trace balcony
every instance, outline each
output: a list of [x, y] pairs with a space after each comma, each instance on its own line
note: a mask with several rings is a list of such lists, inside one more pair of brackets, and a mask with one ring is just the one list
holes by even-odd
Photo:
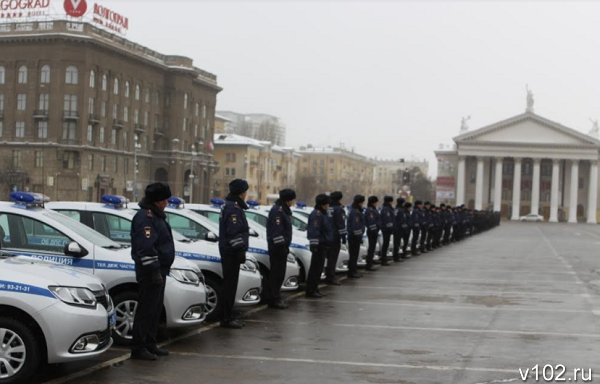
[[63, 114], [63, 119], [66, 120], [77, 120], [79, 119], [79, 115], [78, 111], [64, 111]]
[[94, 124], [99, 124], [101, 119], [100, 116], [93, 114], [89, 114], [88, 117], [88, 122]]
[[47, 110], [35, 110], [33, 114], [34, 119], [45, 120], [47, 120], [49, 115], [49, 111]]
[[59, 144], [65, 145], [78, 146], [80, 145], [80, 140], [76, 139], [66, 139], [62, 138], [60, 139], [59, 140]]
[[113, 127], [116, 129], [120, 129], [124, 128], [125, 123], [121, 120], [113, 120]]
[[165, 132], [167, 131], [163, 128], [157, 128], [159, 127], [155, 128], [154, 135], [158, 137], [162, 137], [166, 136]]
[[147, 127], [141, 124], [135, 124], [135, 133], [145, 133]]

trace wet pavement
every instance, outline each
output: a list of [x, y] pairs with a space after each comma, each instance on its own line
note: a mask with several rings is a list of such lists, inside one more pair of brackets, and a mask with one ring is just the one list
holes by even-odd
[[541, 383], [541, 367], [547, 364], [566, 366], [564, 377], [568, 382], [575, 367], [600, 373], [600, 226], [535, 223], [503, 223], [501, 227], [396, 265], [384, 267], [357, 280], [344, 280], [341, 287], [323, 287], [326, 299], [306, 299], [299, 293], [290, 295], [290, 308], [284, 312], [257, 307], [244, 310], [246, 326], [242, 331], [221, 329], [212, 324], [196, 329], [179, 330], [160, 335], [173, 355], [151, 363], [128, 360], [127, 349], [115, 348], [93, 361], [49, 367], [37, 377], [37, 382], [66, 383], [284, 383], [337, 383], [466, 384], [522, 382], [519, 371], [539, 365]]

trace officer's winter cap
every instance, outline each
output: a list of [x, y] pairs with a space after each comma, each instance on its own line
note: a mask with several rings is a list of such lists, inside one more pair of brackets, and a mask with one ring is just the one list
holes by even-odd
[[330, 204], [331, 199], [330, 198], [328, 195], [324, 194], [321, 194], [317, 196], [315, 200], [317, 206], [326, 205]]
[[150, 202], [154, 202], [166, 200], [172, 196], [170, 188], [168, 184], [159, 182], [148, 185], [145, 190], [145, 199]]
[[440, 208], [442, 208], [446, 207], [446, 204], [442, 203], [441, 205], [440, 203]]
[[377, 196], [370, 196], [368, 199], [368, 204], [372, 204], [378, 202], [379, 200]]
[[414, 205], [416, 206], [417, 205], [421, 205], [422, 203], [422, 201], [418, 200], [416, 201], [415, 201]]
[[296, 194], [294, 190], [290, 189], [284, 189], [279, 192], [279, 194], [280, 200], [284, 202], [291, 201], [296, 199]]
[[361, 195], [356, 195], [354, 198], [354, 203], [357, 204], [364, 203], [365, 201], [365, 196]]
[[340, 201], [343, 197], [343, 195], [341, 191], [336, 191], [330, 194], [331, 201]]
[[394, 201], [394, 198], [391, 196], [385, 196], [384, 198], [384, 202], [386, 203], [390, 203]]
[[405, 199], [403, 198], [398, 198], [396, 201], [398, 205], [403, 205], [405, 203]]
[[235, 179], [229, 183], [229, 190], [232, 195], [240, 195], [247, 191], [249, 188], [249, 186], [246, 180], [240, 179]]
[[423, 204], [426, 205], [430, 205], [432, 204], [428, 201], [427, 201]]
[[407, 201], [404, 205], [404, 208], [410, 208], [412, 207], [412, 203], [408, 202]]

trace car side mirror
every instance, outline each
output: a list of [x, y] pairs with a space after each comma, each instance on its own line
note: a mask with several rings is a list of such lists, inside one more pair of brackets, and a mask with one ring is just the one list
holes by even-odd
[[81, 257], [87, 256], [88, 255], [88, 251], [83, 248], [76, 242], [71, 242], [65, 245], [64, 254], [68, 256]]
[[218, 237], [212, 232], [208, 232], [205, 236], [205, 240], [208, 241], [212, 242], [216, 242], [218, 241]]
[[251, 229], [249, 231], [249, 236], [254, 237], [259, 237], [259, 235], [255, 230]]

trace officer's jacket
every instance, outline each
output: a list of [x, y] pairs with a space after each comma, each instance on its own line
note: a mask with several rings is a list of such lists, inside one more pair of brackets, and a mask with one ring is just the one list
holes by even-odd
[[284, 205], [285, 203], [275, 204], [271, 209], [269, 213], [267, 225], [267, 239], [269, 247], [277, 249], [284, 248], [289, 248], [292, 240], [292, 221], [291, 217], [292, 213], [288, 206]]
[[351, 207], [347, 220], [347, 231], [349, 236], [357, 238], [362, 239], [363, 235], [365, 231], [365, 220], [363, 212], [361, 208], [357, 208]]
[[420, 226], [422, 222], [421, 214], [420, 209], [413, 209], [411, 212], [411, 218], [412, 228], [415, 229], [420, 229]]
[[331, 222], [333, 229], [334, 235], [334, 239], [344, 238], [347, 234], [346, 221], [346, 213], [344, 208], [337, 202], [332, 202], [329, 207], [328, 216]]
[[172, 235], [171, 228], [167, 222], [165, 213], [159, 209], [156, 205], [146, 202], [144, 198], [139, 204], [141, 209], [136, 213], [132, 221], [130, 234], [131, 238], [131, 256], [135, 263], [136, 275], [138, 282], [142, 276], [146, 276], [156, 270], [159, 270], [163, 276], [167, 276], [174, 261], [175, 255], [175, 249]]
[[395, 211], [394, 229], [397, 231], [403, 231], [409, 229], [410, 227], [409, 218], [410, 220], [410, 213], [408, 212], [403, 208], [397, 208]]
[[432, 213], [429, 209], [423, 208], [422, 210], [422, 214], [423, 218], [422, 227], [429, 228], [433, 227], [432, 217]]
[[380, 215], [381, 221], [381, 229], [383, 233], [393, 233], [394, 227], [394, 209], [389, 205], [383, 204]]
[[381, 220], [378, 210], [373, 208], [368, 207], [365, 214], [365, 218], [367, 230], [368, 234], [378, 233], [381, 227]]
[[327, 212], [319, 209], [315, 208], [308, 218], [307, 237], [311, 247], [320, 246], [331, 246], [334, 240], [333, 229], [331, 222], [328, 217]]
[[403, 212], [404, 210], [405, 223], [406, 227], [402, 227], [408, 230], [412, 229], [413, 227], [413, 220], [412, 211], [411, 211], [404, 209]]
[[230, 254], [242, 251], [247, 251], [249, 243], [249, 228], [246, 216], [244, 210], [249, 208], [245, 202], [236, 196], [232, 197], [228, 196], [221, 208], [221, 212], [219, 222], [219, 249], [222, 254]]

